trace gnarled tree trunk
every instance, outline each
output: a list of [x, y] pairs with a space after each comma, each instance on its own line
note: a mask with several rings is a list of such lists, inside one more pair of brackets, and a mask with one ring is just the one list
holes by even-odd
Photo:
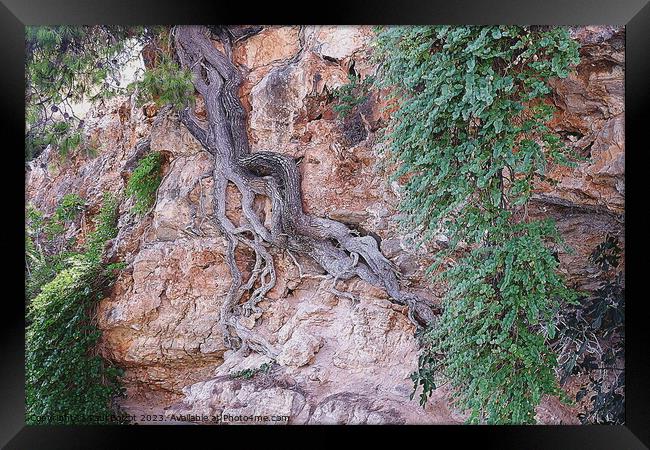
[[[425, 300], [401, 290], [398, 283], [395, 266], [381, 254], [376, 240], [370, 236], [358, 236], [342, 223], [305, 214], [302, 207], [299, 171], [295, 161], [290, 157], [273, 151], [251, 152], [247, 132], [246, 114], [238, 95], [243, 76], [232, 60], [232, 34], [222, 28], [211, 31], [204, 27], [180, 26], [175, 28], [175, 47], [181, 65], [192, 70], [194, 86], [205, 102], [207, 113], [207, 123], [201, 123], [188, 107], [180, 113], [181, 120], [191, 133], [214, 158], [214, 187], [213, 198], [216, 221], [228, 244], [226, 257], [233, 282], [222, 305], [220, 323], [226, 344], [231, 348], [248, 348], [275, 357], [279, 352], [261, 336], [239, 323], [239, 316], [260, 312], [258, 304], [275, 284], [276, 278], [273, 260], [267, 248], [271, 246], [310, 256], [333, 278], [332, 290], [339, 295], [350, 296], [336, 291], [336, 282], [357, 276], [369, 283], [384, 288], [394, 302], [408, 306], [410, 320], [419, 326], [430, 322], [433, 313]], [[235, 185], [242, 197], [242, 222], [236, 225], [226, 215], [226, 189], [229, 182]], [[235, 251], [242, 244], [254, 252], [256, 260], [252, 274], [245, 281], [235, 261]], [[270, 230], [263, 223], [252, 208], [256, 195], [270, 198], [272, 213]], [[212, 33], [216, 34], [224, 48], [223, 52], [215, 47], [210, 38]]]

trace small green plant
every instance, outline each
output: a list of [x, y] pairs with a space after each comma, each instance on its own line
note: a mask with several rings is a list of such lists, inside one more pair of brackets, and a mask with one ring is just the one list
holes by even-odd
[[66, 222], [75, 220], [84, 209], [87, 203], [78, 195], [73, 193], [64, 195], [56, 209], [55, 214], [55, 218], [59, 221]]
[[87, 241], [86, 252], [86, 256], [96, 262], [99, 263], [106, 243], [117, 235], [116, 221], [117, 221], [119, 206], [119, 200], [115, 195], [105, 192], [100, 211], [96, 219], [96, 228], [90, 235]]
[[362, 80], [360, 76], [354, 73], [348, 75], [349, 82], [333, 91], [333, 96], [338, 100], [337, 104], [332, 107], [333, 111], [337, 113], [339, 117], [345, 117], [357, 106], [363, 103], [368, 97], [370, 88], [374, 81], [374, 76], [369, 76]]
[[117, 202], [113, 196], [107, 194], [97, 219], [96, 229], [91, 235], [85, 253], [68, 255], [53, 279], [43, 285], [39, 292], [28, 305], [26, 341], [26, 420], [28, 424], [86, 424], [114, 422], [119, 413], [112, 405], [113, 398], [123, 392], [119, 382], [120, 369], [111, 365], [94, 352], [94, 347], [100, 336], [100, 332], [93, 320], [93, 310], [103, 291], [113, 280], [115, 267], [104, 267], [102, 263], [102, 252], [105, 242], [116, 236]]
[[46, 223], [45, 217], [42, 211], [41, 211], [35, 207], [31, 203], [26, 206], [26, 236], [34, 240], [43, 230]]
[[252, 378], [260, 373], [267, 374], [271, 370], [273, 363], [264, 363], [258, 368], [251, 368], [238, 371], [229, 376], [234, 379], [238, 379], [238, 378], [247, 380]]
[[47, 237], [51, 240], [61, 237], [64, 233], [66, 229], [66, 224], [77, 219], [86, 206], [86, 204], [84, 200], [76, 194], [66, 194], [60, 201], [53, 215], [48, 220], [44, 222], [44, 230]]
[[142, 158], [133, 172], [127, 184], [126, 195], [135, 199], [135, 203], [133, 209], [136, 214], [142, 215], [148, 212], [151, 207], [155, 204], [156, 196], [156, 192], [162, 180], [162, 166], [164, 159], [162, 154], [158, 152], [153, 152]]

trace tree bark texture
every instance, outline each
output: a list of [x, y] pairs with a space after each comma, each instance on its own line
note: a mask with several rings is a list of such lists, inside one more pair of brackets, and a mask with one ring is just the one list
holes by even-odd
[[[309, 256], [321, 266], [333, 281], [332, 290], [339, 295], [351, 297], [336, 290], [337, 281], [358, 277], [371, 284], [385, 289], [393, 302], [408, 306], [408, 318], [418, 326], [426, 325], [434, 318], [429, 302], [400, 288], [395, 265], [381, 254], [377, 241], [371, 236], [360, 236], [338, 221], [308, 215], [303, 211], [299, 171], [294, 158], [272, 151], [251, 152], [248, 140], [246, 114], [239, 97], [239, 89], [243, 79], [241, 72], [232, 61], [232, 39], [237, 37], [225, 29], [194, 26], [177, 26], [174, 31], [175, 48], [180, 64], [193, 72], [193, 85], [204, 100], [207, 113], [207, 123], [198, 120], [189, 106], [179, 113], [181, 121], [214, 159], [213, 177], [214, 181], [213, 199], [216, 225], [227, 241], [226, 258], [232, 281], [221, 309], [220, 326], [227, 346], [234, 349], [250, 349], [275, 358], [279, 351], [259, 334], [240, 324], [239, 317], [261, 312], [258, 304], [275, 285], [276, 277], [273, 259], [268, 249], [272, 247]], [[226, 188], [230, 182], [241, 192], [242, 223], [235, 223], [226, 216]], [[253, 272], [245, 280], [235, 260], [235, 252], [239, 246], [248, 247], [256, 255]], [[268, 229], [252, 207], [257, 195], [267, 197], [271, 203], [271, 225]], [[225, 48], [221, 52], [211, 41], [214, 34]]]

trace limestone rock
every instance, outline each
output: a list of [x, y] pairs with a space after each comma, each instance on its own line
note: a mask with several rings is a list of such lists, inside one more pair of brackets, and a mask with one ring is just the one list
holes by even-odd
[[406, 422], [397, 409], [391, 408], [381, 402], [374, 401], [367, 397], [351, 393], [345, 392], [330, 396], [318, 404], [310, 418], [310, 423], [315, 424], [340, 425], [347, 424], [354, 425], [367, 424], [371, 425], [384, 424], [403, 424]]
[[278, 363], [285, 366], [298, 367], [304, 366], [310, 363], [314, 356], [320, 349], [323, 345], [323, 339], [301, 331], [293, 334], [289, 340], [285, 343], [277, 359]]
[[584, 41], [581, 50], [581, 61], [575, 73], [563, 80], [555, 80], [552, 84], [555, 92], [554, 99], [559, 111], [553, 123], [555, 130], [565, 135], [567, 144], [588, 160], [579, 164], [578, 169], [557, 167], [548, 175], [560, 183], [554, 187], [546, 183], [539, 185], [539, 198], [551, 201], [561, 201], [566, 203], [608, 211], [620, 215], [624, 210], [624, 52], [624, 30], [610, 27], [600, 28], [587, 27], [574, 33]]

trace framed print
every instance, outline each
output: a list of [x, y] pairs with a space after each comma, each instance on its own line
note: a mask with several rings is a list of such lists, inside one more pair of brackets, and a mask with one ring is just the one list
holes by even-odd
[[211, 434], [216, 443], [228, 432], [323, 434], [394, 433], [413, 439], [412, 433], [444, 433], [458, 442], [468, 438], [495, 448], [648, 448], [646, 331], [635, 261], [643, 256], [633, 224], [642, 191], [625, 185], [643, 177], [639, 148], [647, 115], [647, 48], [650, 7], [640, 0], [614, 4], [602, 0], [589, 4], [499, 2], [413, 5], [328, 5], [323, 15], [310, 17], [263, 7], [245, 16], [229, 7], [173, 2], [2, 2], [4, 124], [18, 142], [5, 152], [15, 165], [4, 178], [8, 214], [4, 236], [7, 260], [23, 255], [22, 282], [15, 263], [7, 264], [6, 279], [25, 294], [6, 296], [2, 399], [5, 421], [1, 443], [8, 448], [121, 447], [134, 432], [165, 440], [170, 432]]

